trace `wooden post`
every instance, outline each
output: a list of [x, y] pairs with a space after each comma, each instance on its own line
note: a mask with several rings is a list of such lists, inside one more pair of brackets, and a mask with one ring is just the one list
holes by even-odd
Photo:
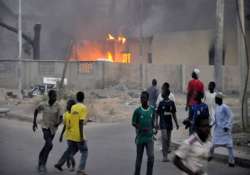
[[33, 59], [36, 60], [40, 60], [40, 38], [41, 24], [36, 24], [34, 27], [34, 32], [33, 47]]
[[64, 65], [61, 79], [59, 85], [58, 89], [59, 91], [59, 98], [60, 100], [63, 96], [64, 90], [64, 81], [67, 70], [68, 65], [71, 53], [73, 46], [73, 42], [72, 40], [68, 49], [68, 52], [64, 60]]

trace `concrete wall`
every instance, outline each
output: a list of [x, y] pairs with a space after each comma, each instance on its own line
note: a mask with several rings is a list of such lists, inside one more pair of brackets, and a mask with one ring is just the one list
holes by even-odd
[[16, 66], [16, 62], [12, 61], [1, 61], [0, 64], [0, 86], [6, 88], [13, 88], [17, 87], [17, 78], [16, 78], [17, 76], [16, 69], [17, 71]]
[[[169, 82], [173, 91], [178, 92], [185, 92], [186, 90], [187, 83], [191, 78], [192, 69], [196, 67], [201, 69], [200, 78], [207, 87], [208, 82], [213, 80], [213, 66], [199, 65], [201, 66], [189, 65], [177, 65], [163, 64], [159, 65], [155, 64], [117, 64], [101, 62], [69, 62], [66, 77], [68, 80], [68, 88], [80, 89], [93, 88], [100, 88], [109, 87], [116, 84], [122, 83], [131, 88], [140, 88], [145, 89], [151, 85], [151, 79], [156, 78], [160, 87], [164, 81]], [[23, 84], [26, 89], [32, 85], [33, 85], [42, 83], [43, 77], [59, 77], [60, 79], [63, 70], [64, 62], [62, 61], [23, 61]], [[7, 88], [17, 88], [16, 64], [16, 60], [0, 60], [0, 87]], [[224, 91], [229, 92], [238, 92], [240, 87], [239, 66], [223, 66], [224, 73], [223, 77]]]
[[[201, 65], [208, 65], [209, 63], [208, 53], [213, 37], [213, 31], [207, 30], [201, 31], [192, 31], [174, 32], [162, 34], [158, 34], [154, 35], [152, 45], [153, 63], [158, 64], [177, 64], [194, 65], [192, 64]], [[225, 61], [225, 65], [238, 65], [237, 52], [237, 40], [235, 32], [225, 32], [225, 50], [226, 54]]]
[[[147, 38], [143, 38], [143, 52], [141, 57], [140, 52], [140, 39], [129, 39], [129, 50], [132, 54], [132, 64], [143, 64], [148, 63], [148, 53], [152, 53], [152, 64], [168, 64], [203, 65], [209, 65], [209, 60], [208, 53], [211, 45], [214, 38], [214, 31], [210, 30], [194, 30], [192, 31], [181, 31], [175, 32], [159, 33]], [[226, 31], [224, 36], [225, 54], [225, 65], [238, 65], [237, 46], [237, 37], [236, 32], [231, 31]]]
[[[201, 65], [209, 65], [208, 52], [209, 48], [213, 38], [212, 31], [186, 31], [184, 32], [177, 32], [167, 33], [163, 35], [162, 34], [154, 35], [152, 47], [153, 55], [153, 63], [160, 64], [183, 64], [190, 65], [194, 64]], [[237, 60], [237, 46], [236, 33], [230, 32], [225, 34], [225, 42], [226, 52], [225, 65], [237, 65], [238, 61]]]

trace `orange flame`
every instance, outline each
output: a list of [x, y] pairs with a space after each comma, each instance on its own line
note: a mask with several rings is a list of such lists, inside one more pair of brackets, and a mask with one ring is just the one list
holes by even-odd
[[126, 42], [126, 38], [122, 36], [119, 36], [118, 39], [118, 41], [122, 43], [123, 44], [127, 43]]
[[107, 52], [107, 60], [111, 61], [112, 63], [113, 61], [113, 57], [111, 52]]
[[115, 37], [113, 36], [111, 36], [113, 35], [109, 33], [108, 36], [107, 40], [115, 40]]
[[106, 38], [106, 42], [90, 41], [82, 41], [75, 44], [72, 50], [71, 59], [75, 59], [83, 61], [104, 61], [122, 63], [130, 63], [131, 61], [131, 53], [123, 51], [128, 49], [126, 49], [126, 44], [127, 40], [125, 36], [121, 35], [117, 37], [116, 37], [109, 33]]

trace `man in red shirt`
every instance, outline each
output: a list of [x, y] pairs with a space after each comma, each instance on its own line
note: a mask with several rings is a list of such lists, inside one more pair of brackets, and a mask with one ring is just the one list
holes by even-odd
[[204, 93], [204, 87], [203, 83], [199, 80], [199, 74], [200, 70], [196, 68], [195, 68], [192, 73], [192, 77], [193, 79], [188, 82], [187, 93], [186, 110], [187, 111], [192, 105], [197, 104], [196, 97], [197, 93], [200, 92]]
[[185, 108], [187, 112], [189, 109], [189, 118], [192, 117], [190, 113], [190, 110], [193, 104], [194, 105], [198, 103], [198, 102], [196, 98], [196, 97], [198, 93], [203, 93], [204, 95], [204, 84], [199, 80], [199, 76], [200, 70], [196, 68], [195, 68], [192, 73], [192, 77], [193, 79], [188, 82], [186, 104], [186, 108]]

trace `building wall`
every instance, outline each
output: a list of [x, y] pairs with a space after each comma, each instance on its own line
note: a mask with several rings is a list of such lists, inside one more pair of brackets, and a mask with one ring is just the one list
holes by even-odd
[[[208, 65], [209, 63], [208, 53], [211, 43], [213, 39], [212, 31], [207, 31], [193, 31], [175, 32], [162, 34], [158, 34], [154, 35], [153, 40], [152, 46], [153, 58], [153, 63], [158, 64], [179, 64], [194, 65], [192, 64], [201, 65]], [[225, 35], [225, 49], [226, 53], [225, 62], [226, 65], [238, 65], [237, 56], [237, 42], [236, 33], [232, 32], [226, 32]]]
[[[109, 87], [116, 84], [123, 83], [129, 88], [136, 89], [145, 89], [150, 86], [153, 78], [157, 78], [159, 86], [160, 86], [166, 81], [170, 83], [172, 90], [176, 92], [185, 92], [186, 90], [187, 83], [191, 78], [191, 73], [194, 67], [201, 69], [200, 78], [204, 83], [207, 88], [208, 82], [213, 80], [213, 66], [202, 65], [196, 66], [197, 65], [165, 64], [117, 64], [101, 62], [70, 62], [67, 69], [66, 76], [68, 80], [68, 88], [80, 89], [99, 88]], [[64, 65], [64, 61], [24, 61], [23, 66], [23, 84], [24, 88], [28, 88], [33, 85], [42, 83], [44, 77], [56, 77], [60, 78], [63, 70]], [[0, 60], [0, 87], [5, 88], [17, 88], [16, 68], [17, 62], [13, 60], [12, 61], [6, 60]], [[223, 71], [223, 76], [224, 92], [239, 92], [240, 83], [239, 66], [224, 66]]]

